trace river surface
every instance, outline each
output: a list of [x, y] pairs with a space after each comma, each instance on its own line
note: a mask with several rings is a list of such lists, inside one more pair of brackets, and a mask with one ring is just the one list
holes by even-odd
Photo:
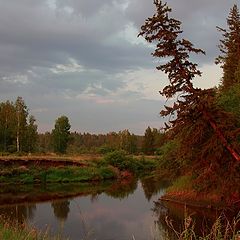
[[[148, 179], [140, 180], [134, 179], [115, 182], [107, 182], [100, 184], [75, 184], [68, 185], [64, 184], [25, 186], [9, 187], [1, 188], [0, 193], [0, 215], [7, 217], [7, 218], [20, 223], [25, 222], [44, 232], [49, 230], [51, 234], [57, 234], [63, 237], [67, 237], [71, 240], [130, 240], [134, 239], [139, 240], [144, 240], [165, 239], [166, 230], [165, 215], [172, 215], [176, 220], [178, 224], [184, 214], [183, 210], [177, 206], [170, 206], [156, 205], [155, 202], [164, 194], [166, 185], [157, 179], [152, 179]], [[209, 216], [215, 215], [211, 213]]]
[[[151, 180], [146, 180], [142, 181], [134, 179], [130, 181], [112, 182], [102, 184], [68, 185], [34, 186], [34, 188], [29, 187], [24, 189], [11, 187], [11, 189], [6, 188], [1, 194], [0, 214], [15, 221], [28, 223], [43, 231], [50, 229], [51, 234], [57, 234], [72, 240], [90, 239], [109, 240], [129, 240], [133, 239], [142, 240], [153, 239], [154, 229], [155, 222], [157, 219], [152, 210], [154, 206], [154, 202], [164, 193], [164, 185], [159, 184], [158, 186]], [[38, 201], [44, 198], [44, 202]], [[18, 202], [14, 203], [15, 199]]]

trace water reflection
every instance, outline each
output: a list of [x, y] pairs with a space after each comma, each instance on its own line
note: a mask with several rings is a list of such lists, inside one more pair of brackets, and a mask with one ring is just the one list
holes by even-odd
[[237, 214], [227, 209], [225, 211], [221, 210], [199, 207], [188, 206], [181, 204], [172, 202], [164, 201], [159, 201], [154, 204], [153, 211], [157, 219], [155, 224], [164, 231], [168, 233], [171, 239], [176, 239], [176, 235], [172, 229], [174, 229], [177, 233], [181, 233], [186, 229], [186, 225], [194, 229], [195, 234], [199, 236], [206, 236], [210, 233], [213, 226], [217, 219], [221, 218], [221, 225], [224, 226], [229, 223], [231, 223], [236, 215]]
[[61, 221], [61, 222], [66, 220], [68, 216], [68, 214], [70, 211], [69, 204], [70, 206], [70, 201], [66, 200], [56, 200], [51, 203], [51, 205], [53, 209], [55, 217], [60, 221]]
[[34, 218], [34, 216], [36, 209], [36, 204], [25, 204], [23, 205], [14, 205], [4, 206], [0, 206], [0, 216], [1, 216], [5, 219], [7, 219], [11, 221], [12, 222], [16, 222], [21, 224], [21, 223], [25, 222], [26, 218], [30, 220]]
[[151, 210], [153, 206], [153, 200], [157, 200], [160, 195], [163, 194], [163, 186], [153, 179], [144, 179], [140, 181], [134, 178], [121, 181], [86, 184], [60, 184], [40, 186], [32, 186], [28, 185], [15, 188], [13, 186], [5, 187], [0, 190], [0, 215], [20, 223], [27, 222], [44, 231], [49, 227], [53, 233], [68, 237], [72, 240], [82, 238], [108, 240], [113, 239], [117, 240], [132, 239], [133, 235], [137, 240], [143, 240], [152, 239], [154, 224], [157, 218], [153, 214]]
[[154, 177], [149, 177], [141, 179], [142, 187], [146, 198], [149, 202], [152, 198], [152, 197], [160, 193], [161, 191], [162, 190], [169, 186], [169, 182], [165, 181], [163, 181], [156, 176]]

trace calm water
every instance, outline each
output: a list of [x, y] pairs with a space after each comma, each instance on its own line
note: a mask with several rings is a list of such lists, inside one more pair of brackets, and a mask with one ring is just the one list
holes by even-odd
[[[92, 240], [131, 240], [135, 238], [137, 240], [144, 240], [165, 239], [166, 232], [168, 229], [165, 220], [166, 215], [171, 217], [174, 221], [176, 228], [182, 227], [184, 213], [184, 208], [176, 204], [167, 203], [159, 204], [154, 204], [164, 192], [167, 185], [158, 179], [151, 178], [143, 180], [138, 180], [134, 179], [114, 182], [105, 182], [101, 184], [75, 184], [67, 185], [60, 184], [40, 186], [34, 186], [0, 187], [0, 215], [6, 216], [9, 219], [20, 222], [26, 222], [45, 232], [48, 228], [52, 234], [58, 234], [71, 240], [79, 240], [83, 239]], [[219, 213], [209, 210], [188, 209], [188, 213], [195, 217], [197, 226], [202, 226], [204, 221], [207, 223], [214, 221]], [[169, 231], [170, 238], [175, 239], [174, 235]]]
[[[151, 179], [142, 181], [136, 180], [90, 185], [68, 185], [34, 186], [34, 189], [14, 189], [14, 188], [2, 190], [1, 199], [0, 214], [21, 222], [25, 221], [39, 229], [45, 231], [48, 227], [53, 234], [59, 234], [63, 236], [68, 237], [72, 240], [79, 240], [87, 236], [91, 239], [108, 240], [130, 240], [134, 237], [138, 240], [142, 240], [153, 239], [155, 224], [157, 218], [153, 211], [154, 203], [164, 192], [164, 184], [158, 183]], [[59, 199], [40, 202], [36, 198], [43, 199], [55, 197]], [[27, 202], [20, 204], [7, 204], [12, 201]], [[70, 197], [64, 198], [64, 194]], [[71, 196], [72, 194], [77, 196]]]

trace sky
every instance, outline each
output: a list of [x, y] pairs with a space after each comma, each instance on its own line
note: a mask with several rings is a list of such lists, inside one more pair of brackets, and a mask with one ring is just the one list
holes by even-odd
[[[142, 135], [148, 126], [160, 128], [167, 119], [160, 118], [159, 113], [167, 101], [158, 93], [168, 82], [166, 76], [155, 68], [158, 64], [157, 59], [152, 58], [151, 53], [155, 49], [142, 39], [137, 37], [138, 33], [146, 18], [152, 16], [155, 11], [152, 0], [43, 0], [39, 1], [31, 0], [0, 0], [0, 102], [8, 100], [15, 101], [18, 95], [22, 97], [29, 109], [29, 113], [36, 117], [39, 132], [51, 131], [57, 118], [63, 115], [68, 116], [71, 126], [71, 131], [98, 133], [104, 133], [128, 129], [133, 133]], [[213, 63], [219, 52], [217, 46], [222, 35], [216, 30], [216, 26], [226, 27], [226, 21], [230, 8], [240, 1], [232, 0], [167, 0], [168, 5], [173, 9], [171, 16], [178, 19], [182, 22], [183, 33], [184, 37], [192, 41], [197, 48], [203, 48], [207, 55], [194, 57], [194, 61], [198, 63], [203, 75], [201, 79], [196, 79], [195, 85], [202, 88], [217, 86], [221, 78], [221, 69]]]

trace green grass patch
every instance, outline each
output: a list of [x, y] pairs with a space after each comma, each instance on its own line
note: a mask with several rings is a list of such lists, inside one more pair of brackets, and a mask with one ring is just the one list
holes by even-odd
[[176, 179], [173, 183], [169, 188], [167, 188], [166, 192], [173, 192], [185, 190], [191, 190], [192, 188], [192, 183], [193, 179], [192, 176], [186, 175], [188, 176], [182, 176]]
[[79, 167], [69, 166], [67, 167], [52, 167], [47, 169], [38, 167], [33, 167], [24, 169], [24, 172], [20, 171], [16, 168], [4, 169], [5, 173], [0, 178], [0, 184], [8, 183], [9, 184], [17, 183], [21, 184], [44, 183], [70, 182], [98, 181], [117, 178], [117, 174], [115, 170], [110, 166], [102, 166], [98, 167], [94, 166], [86, 167]]

